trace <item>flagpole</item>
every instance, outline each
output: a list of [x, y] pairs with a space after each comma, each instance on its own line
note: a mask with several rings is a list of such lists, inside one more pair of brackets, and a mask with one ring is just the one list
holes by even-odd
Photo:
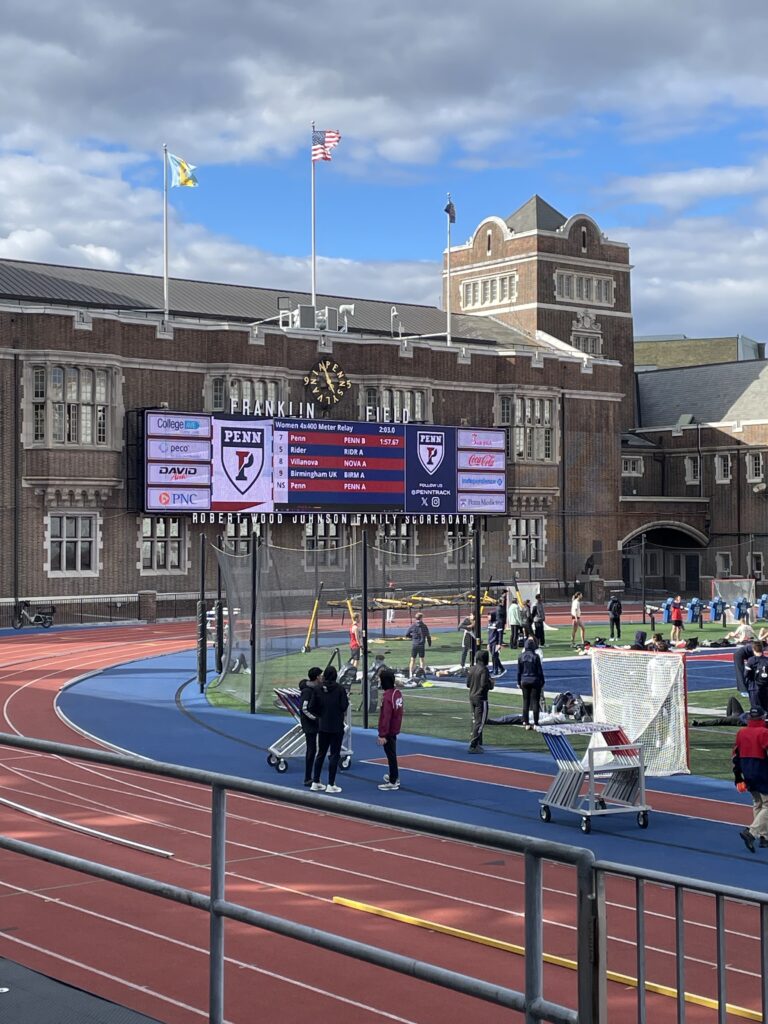
[[447, 197], [448, 201], [446, 209], [447, 217], [447, 275], [446, 298], [447, 330], [447, 345], [451, 346], [452, 342], [451, 323], [451, 280], [450, 276], [451, 268], [451, 216], [450, 212], [451, 206], [451, 194], [447, 192]]
[[[316, 306], [316, 234], [315, 211], [315, 161], [312, 157], [312, 143], [310, 150], [311, 162], [311, 304], [313, 308]], [[311, 124], [312, 139], [314, 137], [315, 125], [314, 120]]]
[[163, 143], [163, 266], [164, 321], [166, 324], [169, 319], [169, 280], [168, 257], [168, 156], [167, 145]]

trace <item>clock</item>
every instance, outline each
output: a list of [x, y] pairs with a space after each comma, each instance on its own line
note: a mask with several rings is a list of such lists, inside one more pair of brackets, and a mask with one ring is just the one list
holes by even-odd
[[319, 360], [304, 378], [304, 385], [319, 402], [327, 407], [337, 404], [352, 386], [341, 366], [331, 358]]

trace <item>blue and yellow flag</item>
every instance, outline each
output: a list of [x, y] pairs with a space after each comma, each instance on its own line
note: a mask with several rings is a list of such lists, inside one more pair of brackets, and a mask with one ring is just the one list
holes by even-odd
[[167, 154], [171, 170], [171, 187], [181, 186], [182, 187], [198, 187], [198, 182], [193, 173], [195, 166], [188, 163], [183, 159], [169, 152]]

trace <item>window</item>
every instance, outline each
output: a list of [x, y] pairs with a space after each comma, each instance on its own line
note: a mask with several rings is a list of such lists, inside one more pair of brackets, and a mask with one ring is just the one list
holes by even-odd
[[365, 390], [365, 406], [362, 410], [362, 415], [365, 419], [366, 408], [380, 408], [382, 413], [386, 412], [387, 418], [394, 420], [401, 420], [404, 413], [407, 420], [425, 421], [426, 397], [424, 390], [395, 390], [388, 388], [384, 388], [379, 392], [378, 388], [370, 387]]
[[644, 462], [642, 457], [622, 457], [622, 477], [642, 477], [644, 473]]
[[747, 481], [751, 483], [763, 482], [764, 470], [764, 465], [763, 454], [760, 452], [749, 452], [746, 456]]
[[555, 297], [557, 301], [572, 300], [587, 302], [611, 307], [614, 303], [614, 286], [613, 279], [609, 277], [601, 277], [558, 271], [555, 275]]
[[515, 303], [517, 298], [517, 273], [480, 278], [469, 282], [465, 282], [462, 288], [462, 308], [467, 309], [484, 306]]
[[751, 563], [748, 574], [759, 581], [763, 579], [763, 569], [764, 565], [763, 554], [762, 552], [753, 551], [751, 554]]
[[48, 549], [49, 561], [48, 570], [50, 575], [97, 575], [97, 539], [98, 519], [97, 515], [81, 514], [61, 514], [53, 513], [48, 518]]
[[30, 388], [32, 417], [32, 444], [56, 446], [107, 446], [110, 442], [110, 411], [114, 403], [110, 385], [110, 374], [107, 370], [67, 365], [34, 365], [31, 370]]
[[276, 405], [280, 398], [280, 391], [278, 382], [274, 380], [256, 379], [241, 377], [219, 377], [212, 378], [210, 388], [210, 410], [229, 412], [229, 410], [254, 412], [258, 415], [264, 415], [264, 403], [268, 401]]
[[654, 550], [645, 549], [646, 562], [645, 571], [647, 576], [661, 576], [661, 552]]
[[718, 484], [730, 483], [732, 477], [731, 456], [729, 453], [719, 453], [714, 456], [715, 482]]
[[533, 518], [510, 518], [510, 561], [513, 566], [522, 566], [531, 565], [544, 566], [544, 520], [540, 517]]
[[490, 256], [492, 252], [492, 231], [488, 228], [486, 238], [486, 254]]
[[186, 573], [184, 535], [185, 537], [184, 523], [179, 517], [146, 517], [141, 519], [141, 573]]
[[380, 540], [384, 564], [388, 566], [398, 566], [404, 568], [415, 568], [415, 549], [416, 543], [415, 528], [413, 524], [404, 522], [399, 522], [392, 524], [387, 524], [380, 530]]
[[524, 396], [505, 396], [500, 397], [500, 425], [510, 426], [508, 441], [508, 456], [518, 461], [553, 462], [555, 458], [554, 438], [555, 400], [548, 397]]
[[587, 244], [588, 238], [587, 231], [586, 227], [581, 227], [581, 249], [584, 254], [587, 250]]
[[576, 348], [585, 353], [593, 355], [600, 355], [602, 352], [602, 337], [599, 335], [575, 333], [571, 335], [570, 343]]
[[732, 557], [730, 552], [716, 552], [716, 578], [729, 578], [732, 573]]
[[329, 523], [318, 520], [307, 522], [305, 529], [304, 543], [305, 553], [305, 562], [307, 569], [322, 568], [342, 568], [342, 527], [336, 523]]
[[689, 485], [699, 483], [701, 479], [700, 468], [700, 457], [696, 455], [685, 456], [685, 483]]
[[473, 533], [473, 527], [467, 524], [457, 523], [448, 527], [446, 536], [447, 566], [457, 570], [469, 569], [472, 563], [474, 546]]
[[258, 540], [262, 535], [262, 524], [253, 522], [250, 518], [234, 521], [227, 523], [224, 540], [226, 551], [236, 555], [250, 555], [251, 536], [255, 536]]

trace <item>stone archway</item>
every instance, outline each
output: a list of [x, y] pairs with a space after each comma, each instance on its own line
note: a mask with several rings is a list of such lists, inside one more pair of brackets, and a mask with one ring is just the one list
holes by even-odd
[[652, 521], [634, 529], [621, 540], [622, 560], [622, 573], [627, 590], [634, 591], [643, 587], [649, 593], [669, 594], [678, 592], [689, 595], [698, 595], [700, 586], [701, 552], [709, 543], [708, 537], [695, 527], [683, 522], [671, 520]]

